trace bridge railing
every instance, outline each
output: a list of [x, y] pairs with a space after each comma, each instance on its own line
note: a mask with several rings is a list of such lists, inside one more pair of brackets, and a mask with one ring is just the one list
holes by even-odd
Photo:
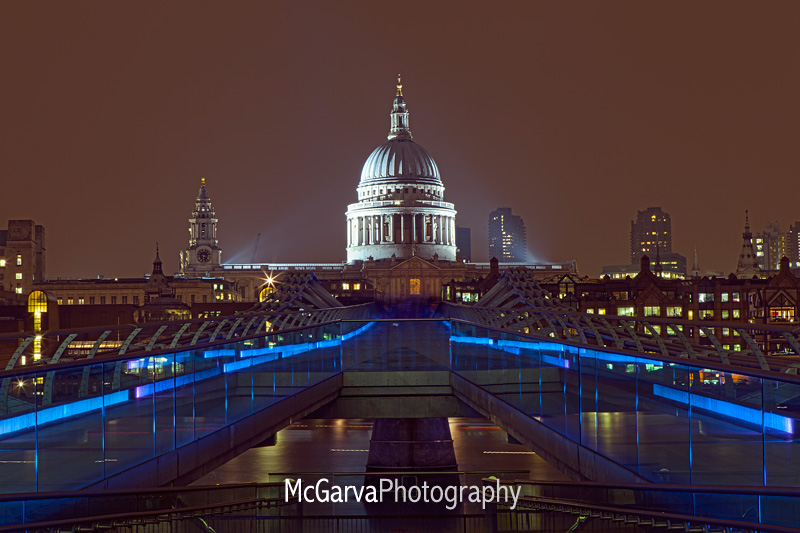
[[0, 367], [9, 370], [25, 366], [53, 364], [102, 356], [132, 354], [184, 347], [247, 336], [262, 332], [278, 331], [346, 319], [367, 318], [377, 313], [375, 304], [363, 304], [354, 306], [304, 311], [275, 313], [271, 312], [245, 313], [228, 316], [210, 317], [187, 321], [173, 321], [49, 331], [39, 333], [27, 332], [0, 335]]
[[87, 487], [120, 472], [194, 441], [341, 371], [342, 326], [340, 320], [312, 326], [267, 333], [263, 331], [233, 340], [222, 339], [191, 346], [160, 349], [144, 352], [21, 368], [0, 373], [0, 493], [63, 490]]
[[[704, 526], [726, 527], [735, 530], [770, 531], [791, 531], [799, 522], [800, 489], [796, 487], [724, 486], [681, 485], [677, 484], [611, 484], [600, 482], [547, 482], [522, 479], [502, 482], [519, 491], [520, 509], [556, 510], [567, 513], [576, 513], [619, 522], [624, 516], [629, 523], [664, 527], [669, 518], [674, 526], [683, 523], [687, 530]], [[592, 511], [605, 510], [613, 506], [613, 513]]]
[[719, 364], [707, 364], [674, 357], [587, 346], [574, 342], [547, 340], [505, 330], [453, 320], [450, 335], [452, 355], [451, 370], [567, 438], [593, 450], [646, 479], [662, 483], [800, 486], [800, 464], [793, 459], [800, 451], [800, 379], [796, 376]]
[[673, 318], [602, 315], [580, 313], [558, 305], [536, 307], [528, 306], [517, 308], [487, 308], [442, 302], [438, 311], [439, 315], [523, 333], [577, 342], [585, 345], [635, 350], [640, 352], [677, 356], [700, 361], [710, 361], [797, 374], [800, 364], [800, 329], [794, 325], [762, 324], [705, 320], [685, 320]]

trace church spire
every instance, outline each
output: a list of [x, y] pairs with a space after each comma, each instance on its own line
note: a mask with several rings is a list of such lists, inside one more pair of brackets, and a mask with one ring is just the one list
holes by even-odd
[[398, 74], [396, 89], [397, 90], [390, 116], [390, 132], [387, 139], [391, 140], [396, 138], [407, 139], [411, 139], [412, 135], [409, 128], [409, 115], [402, 91], [402, 86], [401, 75]]
[[692, 268], [691, 275], [694, 278], [700, 278], [701, 276], [699, 265], [696, 245], [695, 244], [694, 251], [694, 255], [693, 264]]
[[156, 254], [155, 258], [153, 262], [153, 268], [152, 275], [159, 274], [163, 274], [162, 262], [159, 256], [159, 247], [157, 242], [156, 245]]
[[761, 272], [756, 255], [753, 248], [752, 239], [752, 235], [749, 224], [749, 214], [746, 209], [746, 216], [744, 232], [742, 234], [743, 240], [742, 249], [737, 264], [736, 275], [741, 278], [748, 278]]

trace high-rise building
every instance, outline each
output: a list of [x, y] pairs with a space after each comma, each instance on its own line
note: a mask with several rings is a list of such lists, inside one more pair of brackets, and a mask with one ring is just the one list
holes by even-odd
[[781, 233], [778, 220], [774, 222], [767, 222], [764, 232], [756, 233], [753, 238], [754, 249], [760, 266], [763, 270], [778, 270], [780, 265], [780, 259], [786, 254], [785, 245], [786, 235]]
[[3, 289], [20, 294], [28, 294], [33, 284], [43, 281], [45, 277], [45, 234], [44, 227], [36, 224], [31, 220], [8, 220], [8, 230], [0, 230], [0, 285]]
[[630, 237], [631, 245], [631, 265], [637, 265], [643, 255], [647, 255], [651, 260], [655, 259], [657, 254], [664, 256], [672, 253], [671, 219], [669, 214], [662, 211], [661, 207], [650, 207], [645, 210], [637, 212], [636, 220], [631, 222], [631, 233]]
[[640, 273], [642, 257], [646, 255], [651, 263], [653, 272], [659, 277], [670, 279], [681, 279], [686, 277], [687, 270], [686, 257], [672, 251], [671, 219], [669, 214], [662, 211], [661, 207], [650, 207], [642, 211], [638, 211], [635, 220], [631, 221], [630, 244], [630, 253], [631, 263], [627, 265], [612, 265], [604, 266], [600, 275], [620, 279]]
[[460, 227], [456, 226], [456, 237], [457, 257], [467, 262], [472, 262], [471, 253], [471, 229], [466, 227]]
[[785, 252], [786, 256], [789, 260], [790, 267], [800, 267], [800, 221], [796, 221], [793, 225], [791, 225], [788, 232], [785, 236]]
[[526, 233], [524, 222], [520, 216], [513, 214], [511, 208], [498, 208], [490, 214], [488, 227], [489, 239], [489, 258], [496, 258], [501, 262], [522, 262], [527, 260]]

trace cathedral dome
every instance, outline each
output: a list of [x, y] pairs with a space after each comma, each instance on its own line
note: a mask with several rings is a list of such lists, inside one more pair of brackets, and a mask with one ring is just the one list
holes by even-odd
[[368, 157], [362, 169], [360, 186], [377, 185], [394, 182], [411, 183], [416, 183], [439, 186], [443, 186], [436, 163], [428, 152], [421, 146], [409, 138], [398, 136], [379, 146]]

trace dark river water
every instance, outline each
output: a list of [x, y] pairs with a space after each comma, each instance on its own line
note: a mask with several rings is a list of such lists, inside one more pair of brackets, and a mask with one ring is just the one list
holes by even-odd
[[[193, 484], [213, 484], [282, 481], [286, 474], [364, 472], [372, 429], [372, 419], [306, 419], [295, 423], [278, 433], [276, 445], [251, 449], [198, 480]], [[450, 418], [449, 423], [459, 470], [465, 472], [481, 472], [484, 477], [496, 472], [500, 478], [524, 478], [556, 481], [569, 479], [542, 458], [521, 445], [507, 443], [506, 432], [483, 418]], [[514, 473], [502, 474], [509, 471], [523, 471]]]

